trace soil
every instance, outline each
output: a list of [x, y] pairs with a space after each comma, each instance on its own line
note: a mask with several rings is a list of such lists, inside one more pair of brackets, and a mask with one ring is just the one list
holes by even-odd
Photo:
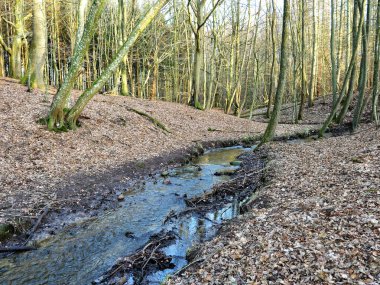
[[[114, 187], [119, 181], [134, 183], [140, 178], [166, 168], [173, 164], [182, 162], [197, 153], [198, 146], [211, 147], [220, 144], [232, 144], [239, 141], [246, 142], [264, 132], [266, 124], [247, 120], [224, 114], [221, 110], [202, 111], [183, 105], [160, 101], [151, 101], [128, 97], [97, 95], [89, 104], [80, 118], [81, 127], [76, 131], [58, 133], [50, 132], [37, 121], [47, 115], [54, 90], [27, 92], [27, 88], [8, 78], [0, 78], [0, 119], [2, 123], [2, 130], [0, 136], [0, 168], [0, 225], [10, 225], [16, 237], [10, 244], [18, 243], [29, 236], [31, 228], [39, 222], [36, 232], [49, 232], [53, 234], [61, 228], [79, 219], [86, 218], [118, 205], [117, 198], [119, 190]], [[304, 133], [317, 127], [313, 124], [300, 126], [294, 125], [279, 125], [277, 136], [285, 136], [295, 133]], [[170, 133], [164, 131], [153, 124], [147, 118], [136, 113], [132, 109], [144, 112], [163, 123]], [[74, 98], [78, 96], [78, 92], [73, 93]]]

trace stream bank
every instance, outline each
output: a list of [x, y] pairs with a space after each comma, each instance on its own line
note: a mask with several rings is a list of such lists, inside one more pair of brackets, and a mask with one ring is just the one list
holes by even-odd
[[[231, 177], [220, 183], [214, 185], [210, 191], [206, 191], [203, 195], [183, 198], [187, 207], [180, 211], [170, 211], [163, 221], [165, 228], [158, 234], [151, 237], [148, 242], [135, 253], [119, 259], [117, 263], [102, 276], [93, 282], [93, 284], [132, 284], [136, 285], [153, 284], [160, 284], [166, 278], [172, 274], [177, 274], [192, 263], [197, 257], [198, 248], [206, 241], [217, 235], [222, 225], [231, 221], [252, 207], [252, 194], [264, 183], [265, 165], [265, 155], [254, 153], [249, 149], [238, 156], [238, 160], [230, 161], [231, 167], [238, 164], [239, 168], [227, 168], [234, 171], [231, 175], [229, 170], [224, 173]], [[194, 161], [199, 165], [203, 165], [205, 155]], [[216, 171], [213, 175], [222, 176], [217, 174], [225, 171]]]
[[[51, 97], [57, 90], [49, 89], [49, 94], [36, 90], [31, 94], [26, 87], [9, 78], [0, 78], [0, 121], [4, 122], [0, 138], [1, 167], [0, 182], [0, 224], [11, 224], [18, 232], [27, 233], [36, 222], [45, 208], [49, 207], [47, 222], [56, 221], [58, 228], [66, 222], [62, 217], [69, 214], [74, 219], [96, 215], [117, 204], [112, 187], [108, 187], [108, 182], [130, 181], [140, 174], [146, 175], [178, 159], [198, 143], [207, 146], [214, 141], [224, 141], [239, 140], [260, 135], [265, 129], [266, 123], [253, 122], [224, 114], [222, 110], [201, 111], [184, 105], [167, 102], [144, 100], [129, 97], [97, 95], [86, 108], [81, 119], [81, 127], [74, 132], [56, 133], [47, 131], [45, 127], [34, 122], [48, 114]], [[131, 109], [139, 110], [159, 120], [172, 132], [169, 134], [154, 126], [149, 120], [131, 111]], [[277, 136], [313, 128], [315, 125], [306, 126], [287, 125], [278, 127]], [[79, 92], [73, 93], [75, 99]], [[41, 225], [47, 223], [44, 218]], [[0, 240], [0, 247], [5, 245]], [[52, 232], [60, 230], [52, 228]]]
[[[132, 255], [152, 241], [152, 236], [159, 236], [163, 232], [177, 232], [176, 236], [182, 235], [182, 239], [176, 239], [175, 244], [168, 245], [167, 250], [172, 251], [170, 256], [177, 259], [176, 268], [180, 268], [186, 263], [185, 254], [187, 249], [195, 242], [202, 242], [214, 236], [218, 224], [239, 214], [239, 198], [244, 198], [255, 189], [248, 180], [238, 173], [245, 174], [244, 162], [252, 167], [262, 167], [260, 160], [256, 160], [258, 164], [252, 163], [252, 157], [243, 159], [242, 166], [235, 176], [217, 176], [213, 174], [224, 169], [237, 170], [242, 162], [236, 163], [236, 157], [245, 149], [233, 147], [208, 152], [188, 165], [171, 169], [158, 173], [147, 179], [136, 188], [129, 188], [127, 183], [120, 183], [116, 190], [118, 195], [123, 194], [125, 199], [119, 203], [121, 207], [89, 220], [65, 227], [63, 231], [38, 243], [39, 250], [17, 255], [13, 255], [0, 261], [1, 275], [0, 280], [9, 284], [39, 284], [43, 283], [58, 284], [62, 279], [71, 284], [87, 284], [99, 277], [101, 273], [112, 267], [118, 257]], [[230, 194], [229, 180], [239, 184], [239, 190], [249, 189], [239, 197], [239, 191], [234, 195]], [[154, 270], [149, 270], [144, 276], [151, 278]], [[159, 273], [157, 278], [161, 281], [163, 276]], [[212, 186], [219, 183], [222, 187]], [[154, 284], [149, 278], [148, 283]]]
[[256, 202], [245, 215], [240, 216], [232, 223], [228, 223], [216, 237], [210, 241], [206, 241], [198, 251], [198, 262], [168, 280], [165, 284], [172, 285], [211, 284], [380, 284], [380, 142], [380, 129], [372, 124], [363, 124], [355, 134], [345, 133], [323, 139], [313, 139], [276, 142], [265, 145], [262, 150], [268, 154], [266, 184], [256, 193]]

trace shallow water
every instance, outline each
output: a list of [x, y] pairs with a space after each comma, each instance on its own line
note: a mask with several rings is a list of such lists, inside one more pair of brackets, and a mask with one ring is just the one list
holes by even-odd
[[[214, 225], [238, 215], [236, 205], [231, 205], [213, 212], [207, 213], [206, 218], [194, 214], [171, 221], [167, 226], [162, 223], [170, 212], [179, 212], [185, 208], [184, 195], [189, 198], [201, 195], [206, 192], [211, 190], [212, 185], [230, 179], [225, 176], [214, 176], [215, 172], [225, 168], [234, 169], [229, 163], [245, 150], [243, 148], [235, 147], [214, 150], [206, 153], [190, 165], [171, 169], [169, 175], [170, 184], [165, 184], [164, 179], [158, 175], [147, 180], [145, 185], [127, 193], [125, 200], [120, 208], [108, 212], [95, 219], [67, 229], [50, 239], [40, 242], [40, 248], [35, 251], [14, 255], [0, 260], [0, 284], [89, 284], [101, 275], [115, 263], [116, 259], [133, 253], [147, 242], [150, 236], [164, 229], [176, 231], [179, 237], [173, 244], [164, 249], [164, 252], [173, 257], [176, 268], [165, 271], [157, 272], [147, 277], [145, 281], [150, 284], [158, 284], [169, 273], [177, 270], [186, 264], [185, 255], [187, 249], [192, 245], [211, 238], [215, 234]], [[126, 237], [125, 232], [133, 232], [133, 238]]]

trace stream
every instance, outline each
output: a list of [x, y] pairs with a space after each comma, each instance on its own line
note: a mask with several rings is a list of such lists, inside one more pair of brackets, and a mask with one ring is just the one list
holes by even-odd
[[[126, 185], [119, 184], [120, 191], [126, 196], [120, 207], [105, 213], [92, 220], [88, 220], [68, 227], [58, 234], [50, 238], [38, 242], [38, 250], [9, 256], [0, 260], [0, 284], [90, 284], [94, 282], [105, 272], [113, 266], [118, 258], [132, 254], [147, 243], [150, 237], [163, 231], [174, 231], [177, 237], [174, 242], [163, 249], [166, 255], [171, 257], [174, 268], [151, 273], [145, 277], [143, 284], [159, 284], [169, 274], [177, 271], [187, 264], [186, 257], [186, 251], [193, 245], [212, 238], [216, 234], [215, 226], [225, 220], [230, 219], [238, 215], [238, 204], [234, 203], [226, 205], [219, 209], [200, 215], [195, 212], [175, 219], [171, 219], [169, 223], [164, 223], [165, 218], [172, 213], [178, 213], [186, 209], [185, 197], [190, 198], [200, 196], [211, 190], [212, 186], [223, 181], [227, 181], [231, 177], [224, 175], [215, 177], [214, 172], [239, 168], [235, 166], [230, 166], [230, 162], [247, 149], [240, 147], [216, 149], [207, 152], [187, 165], [170, 169], [166, 178], [158, 174], [148, 179], [139, 187], [128, 189]], [[124, 284], [135, 284], [132, 274]]]

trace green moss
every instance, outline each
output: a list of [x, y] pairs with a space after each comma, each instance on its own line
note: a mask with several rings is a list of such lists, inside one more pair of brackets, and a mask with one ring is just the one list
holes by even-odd
[[14, 234], [14, 227], [12, 225], [8, 224], [0, 224], [0, 241], [6, 240]]
[[364, 163], [364, 160], [362, 158], [358, 157], [352, 157], [351, 160], [353, 163]]
[[139, 162], [136, 162], [136, 165], [137, 167], [142, 169], [145, 168], [145, 163], [141, 161], [137, 161]]
[[203, 107], [200, 102], [196, 101], [195, 104], [195, 106], [194, 107], [199, 110], [204, 110]]
[[37, 119], [36, 123], [40, 125], [47, 125], [48, 121], [48, 117], [43, 117], [38, 119]]

